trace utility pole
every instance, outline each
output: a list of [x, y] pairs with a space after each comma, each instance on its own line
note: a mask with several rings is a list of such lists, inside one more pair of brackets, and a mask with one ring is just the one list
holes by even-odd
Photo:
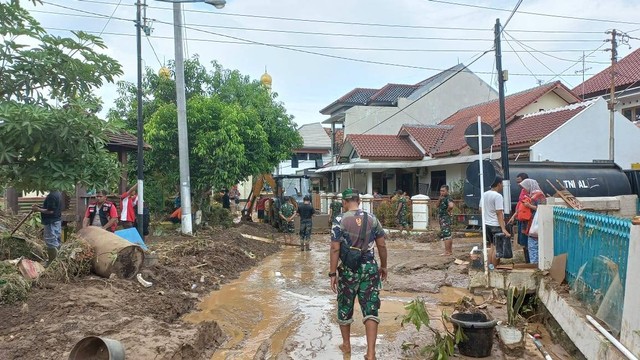
[[180, 185], [181, 207], [182, 212], [181, 221], [181, 234], [192, 235], [191, 200], [189, 157], [188, 134], [186, 111], [186, 101], [184, 71], [183, 35], [183, 24], [181, 10], [181, 3], [173, 2], [175, 60], [176, 93], [177, 101], [177, 110], [178, 132]]
[[581, 84], [582, 90], [582, 94], [581, 98], [583, 102], [585, 99], [584, 87], [586, 71], [591, 69], [591, 67], [585, 68], [586, 56], [584, 50], [581, 58], [582, 60], [582, 70], [577, 70], [573, 73], [577, 74], [581, 73], [582, 75], [582, 86]]
[[144, 221], [144, 188], [143, 184], [144, 180], [143, 163], [144, 165], [143, 156], [144, 149], [143, 130], [142, 83], [142, 58], [141, 49], [142, 45], [141, 34], [143, 26], [141, 16], [142, 8], [147, 6], [141, 2], [144, 0], [137, 0], [136, 25], [137, 55], [137, 191], [138, 195], [137, 208], [137, 229], [141, 237], [144, 239], [143, 225]]
[[506, 125], [505, 95], [504, 90], [505, 75], [502, 68], [501, 47], [501, 27], [500, 20], [496, 18], [495, 33], [495, 45], [496, 67], [498, 78], [499, 106], [500, 114], [501, 148], [501, 160], [503, 172], [503, 184], [504, 212], [506, 214], [510, 214], [511, 210], [511, 196], [509, 167], [508, 148]]
[[615, 28], [611, 31], [606, 32], [611, 35], [611, 57], [610, 78], [611, 82], [610, 95], [609, 108], [610, 112], [609, 129], [609, 160], [614, 162], [615, 148], [615, 144], [614, 135], [615, 131], [614, 127], [615, 123], [614, 121], [615, 117], [615, 107], [616, 103], [615, 98], [615, 66], [617, 62], [617, 32]]

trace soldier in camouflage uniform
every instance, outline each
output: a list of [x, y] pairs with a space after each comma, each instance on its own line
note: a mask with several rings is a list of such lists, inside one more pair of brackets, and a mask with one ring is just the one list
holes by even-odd
[[409, 228], [408, 223], [408, 213], [407, 200], [402, 190], [397, 190], [396, 193], [397, 199], [396, 214], [397, 224], [400, 229], [401, 233], [406, 229], [408, 233]]
[[437, 208], [440, 228], [440, 239], [444, 241], [445, 249], [445, 253], [440, 254], [444, 256], [452, 256], [452, 233], [451, 231], [452, 217], [451, 213], [454, 207], [453, 201], [449, 195], [449, 185], [443, 185], [440, 189], [440, 197]]
[[[363, 317], [367, 341], [367, 353], [364, 359], [375, 360], [375, 341], [377, 334], [379, 320], [378, 313], [380, 305], [379, 293], [382, 281], [386, 280], [387, 274], [387, 252], [385, 242], [385, 233], [379, 220], [372, 214], [364, 212], [359, 209], [360, 200], [358, 190], [348, 189], [343, 192], [346, 211], [338, 216], [333, 224], [331, 236], [330, 267], [329, 277], [332, 290], [338, 294], [338, 317], [342, 338], [341, 350], [346, 353], [350, 353], [351, 349], [350, 340], [350, 326], [353, 321], [354, 303], [357, 295]], [[361, 259], [362, 263], [356, 272], [343, 265], [338, 266], [341, 242], [346, 241], [351, 245], [360, 241], [361, 229], [364, 216], [368, 216], [365, 234], [366, 243]], [[375, 260], [374, 245], [378, 248], [380, 260], [380, 268]], [[374, 339], [370, 343], [369, 339]]]
[[341, 201], [337, 201], [339, 200], [335, 194], [332, 198], [332, 201], [329, 208], [329, 215], [330, 221], [329, 223], [330, 227], [331, 227], [335, 220], [337, 216], [341, 214], [342, 213], [343, 205]]
[[293, 219], [295, 215], [294, 207], [289, 200], [288, 196], [284, 198], [284, 202], [280, 205], [279, 216], [282, 221], [282, 229], [284, 233], [285, 241], [288, 244], [292, 242], [292, 235], [295, 230]]

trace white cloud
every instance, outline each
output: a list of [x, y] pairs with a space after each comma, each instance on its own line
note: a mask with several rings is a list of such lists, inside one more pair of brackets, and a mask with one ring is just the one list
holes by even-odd
[[[423, 0], [369, 1], [229, 0], [226, 8], [220, 11], [203, 4], [185, 4], [185, 14], [186, 24], [336, 33], [398, 36], [459, 38], [463, 41], [414, 40], [306, 35], [209, 28], [201, 29], [260, 42], [307, 45], [381, 48], [481, 50], [491, 48], [492, 28], [498, 16], [505, 22], [508, 13], [442, 4]], [[257, 78], [263, 73], [265, 65], [273, 78], [273, 87], [299, 124], [324, 120], [318, 111], [354, 87], [380, 87], [387, 83], [414, 83], [433, 75], [435, 71], [384, 66], [327, 58], [264, 46], [227, 44], [189, 40], [187, 46], [190, 55], [198, 53], [205, 62], [216, 59], [225, 66]], [[603, 18], [621, 21], [639, 22], [638, 26], [542, 17], [516, 13], [507, 29], [516, 39], [529, 40], [525, 44], [540, 50], [594, 50], [608, 37], [603, 32], [613, 27], [627, 31], [640, 28], [640, 5], [636, 1], [611, 0], [606, 2], [591, 0], [532, 0], [524, 2], [520, 10], [592, 18]], [[397, 52], [315, 49], [306, 49], [310, 51], [361, 59], [441, 69], [448, 68], [460, 62], [468, 63], [474, 52]], [[113, 19], [106, 29], [104, 38], [109, 47], [108, 53], [122, 63], [125, 73], [122, 79], [134, 82], [136, 78], [135, 37], [111, 35], [107, 33], [135, 34], [134, 23]], [[148, 0], [147, 16], [156, 20], [151, 41], [161, 62], [174, 58], [171, 4]], [[449, 27], [483, 28], [487, 31], [469, 31], [395, 28], [296, 22], [221, 15], [219, 13], [251, 14], [284, 17], [339, 21]], [[34, 16], [47, 28], [81, 29], [100, 32], [107, 20], [33, 12]], [[504, 52], [503, 67], [512, 74], [508, 83], [508, 94], [536, 85], [535, 77], [514, 75], [529, 73], [513, 52]], [[526, 53], [518, 53], [526, 65], [536, 74], [558, 73], [574, 63], [534, 53], [551, 71]], [[77, 0], [52, 0], [48, 2], [109, 16], [119, 0], [98, 0], [114, 3], [109, 5]], [[493, 54], [488, 54], [470, 68], [489, 82], [494, 65]], [[603, 63], [588, 63], [590, 75], [604, 69], [610, 55], [599, 50], [587, 60]], [[160, 67], [147, 40], [143, 38], [143, 55], [146, 66]], [[135, 19], [135, 8], [124, 0], [114, 15], [120, 18]], [[231, 40], [195, 30], [187, 30], [187, 39]], [[463, 2], [504, 8], [513, 6], [516, 2], [492, 1], [453, 0]], [[525, 33], [514, 30], [597, 31], [599, 34]], [[99, 91], [108, 109], [115, 96], [115, 86], [105, 86]], [[74, 14], [74, 12], [46, 4], [35, 9], [50, 12]], [[582, 52], [554, 53], [556, 57], [577, 61]], [[581, 83], [581, 77], [566, 76], [567, 85], [571, 87]], [[581, 68], [581, 63], [567, 71], [565, 75], [572, 75]], [[620, 57], [632, 51], [621, 45]], [[563, 40], [558, 42], [533, 42], [542, 39]], [[634, 48], [640, 46], [640, 40], [630, 40]], [[503, 41], [503, 51], [512, 50]], [[546, 82], [552, 76], [540, 76]], [[513, 48], [522, 49], [511, 41]], [[640, 37], [640, 31], [633, 33]]]

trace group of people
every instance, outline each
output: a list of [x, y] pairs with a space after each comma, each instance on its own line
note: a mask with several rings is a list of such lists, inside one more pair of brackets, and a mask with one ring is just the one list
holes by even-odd
[[303, 203], [298, 205], [296, 210], [289, 196], [285, 196], [279, 210], [278, 215], [283, 223], [283, 229], [285, 241], [288, 244], [292, 242], [292, 237], [295, 230], [294, 222], [295, 216], [300, 216], [300, 228], [299, 232], [300, 240], [300, 251], [310, 251], [310, 245], [312, 229], [312, 219], [316, 212], [314, 206], [312, 205], [310, 196], [305, 196], [303, 199]]
[[[108, 231], [114, 232], [119, 224], [124, 228], [131, 228], [137, 226], [137, 220], [136, 213], [138, 202], [137, 191], [137, 184], [130, 188], [120, 196], [120, 212], [118, 212], [117, 206], [106, 198], [108, 194], [106, 190], [101, 190], [96, 193], [96, 201], [89, 204], [86, 209], [82, 223], [83, 228], [90, 226], [96, 226]], [[47, 267], [56, 257], [61, 245], [62, 213], [63, 202], [61, 191], [53, 190], [49, 192], [41, 206], [34, 204], [31, 211], [41, 213], [41, 219], [44, 229], [44, 240], [46, 245], [48, 258]], [[144, 236], [148, 234], [148, 219], [142, 220], [145, 224]]]
[[537, 206], [546, 204], [546, 198], [537, 181], [529, 178], [526, 173], [517, 174], [516, 181], [521, 189], [517, 205], [513, 215], [509, 220], [505, 221], [504, 209], [503, 186], [501, 177], [497, 177], [491, 185], [491, 189], [483, 194], [480, 204], [482, 214], [485, 220], [487, 239], [487, 245], [489, 249], [489, 263], [496, 267], [499, 263], [499, 259], [497, 259], [494, 245], [497, 236], [512, 237], [506, 226], [517, 222], [517, 242], [523, 247], [525, 262], [534, 264], [538, 263], [538, 233], [530, 230], [534, 222]]

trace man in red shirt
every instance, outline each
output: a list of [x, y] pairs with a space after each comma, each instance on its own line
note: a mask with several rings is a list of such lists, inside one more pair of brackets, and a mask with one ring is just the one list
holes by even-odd
[[256, 204], [256, 209], [258, 214], [258, 218], [260, 223], [264, 222], [265, 214], [265, 204], [268, 199], [261, 194]]
[[137, 184], [135, 184], [127, 191], [121, 195], [120, 222], [122, 226], [126, 229], [131, 228], [136, 220], [136, 216], [134, 208], [137, 204]]
[[97, 201], [88, 206], [83, 221], [82, 227], [84, 228], [90, 226], [99, 226], [106, 230], [113, 232], [116, 228], [118, 220], [116, 205], [107, 200], [107, 190], [101, 190], [96, 195]]

